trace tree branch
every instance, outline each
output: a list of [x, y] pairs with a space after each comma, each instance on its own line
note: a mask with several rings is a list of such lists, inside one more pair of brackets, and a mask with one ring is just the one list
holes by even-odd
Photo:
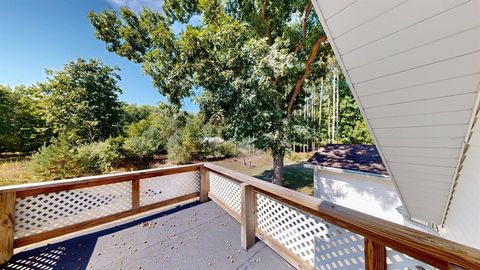
[[313, 8], [312, 2], [310, 0], [305, 7], [303, 14], [303, 36], [302, 38], [296, 47], [294, 51], [297, 55], [303, 46], [303, 41], [306, 37], [307, 27], [308, 22], [308, 18]]
[[304, 20], [303, 25], [303, 38], [306, 38], [307, 27], [308, 19], [309, 16], [313, 7], [312, 3], [313, 2], [309, 1], [306, 7], [305, 7], [303, 19]]
[[292, 116], [296, 99], [301, 90], [304, 80], [308, 77], [311, 72], [312, 66], [312, 64], [315, 59], [321, 45], [327, 38], [326, 36], [322, 36], [317, 39], [317, 40], [314, 45], [306, 62], [304, 71], [303, 73], [297, 81], [294, 91], [289, 103], [287, 113], [287, 118], [290, 118]]
[[263, 2], [262, 11], [262, 18], [264, 22], [266, 28], [268, 39], [268, 45], [272, 45], [273, 43], [273, 37], [271, 32], [269, 20], [267, 14], [268, 0], [264, 0]]

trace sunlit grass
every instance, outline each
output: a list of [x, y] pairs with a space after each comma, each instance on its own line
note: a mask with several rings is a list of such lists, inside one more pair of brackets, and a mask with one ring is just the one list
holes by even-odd
[[[285, 160], [284, 179], [284, 186], [291, 189], [301, 192], [308, 195], [313, 195], [313, 169], [303, 167], [303, 162], [307, 160], [313, 153], [298, 153], [293, 155], [288, 155]], [[271, 181], [272, 177], [272, 158], [268, 155], [258, 155], [254, 156], [250, 156], [237, 158], [232, 158], [214, 162], [221, 166], [267, 181]]]
[[24, 158], [9, 160], [0, 160], [0, 186], [20, 184], [34, 182], [36, 182], [31, 173], [28, 169], [27, 164], [28, 164], [28, 160]]

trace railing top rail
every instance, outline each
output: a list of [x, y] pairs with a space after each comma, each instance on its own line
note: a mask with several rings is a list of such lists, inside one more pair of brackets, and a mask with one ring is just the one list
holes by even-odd
[[202, 162], [197, 164], [185, 165], [151, 169], [128, 172], [83, 177], [63, 180], [59, 180], [35, 183], [15, 185], [0, 187], [0, 193], [5, 192], [17, 192], [17, 197], [31, 196], [37, 194], [67, 190], [88, 187], [116, 183], [136, 179], [140, 179], [159, 176], [179, 173], [197, 170], [203, 166]]
[[258, 191], [265, 193], [273, 198], [313, 215], [321, 218], [328, 222], [358, 234], [428, 263], [436, 267], [443, 269], [447, 269], [449, 263], [468, 269], [480, 269], [480, 250], [476, 249], [394, 223], [334, 204], [322, 200], [317, 198], [239, 173], [211, 163], [206, 163], [204, 166], [208, 169], [236, 181], [251, 185]]

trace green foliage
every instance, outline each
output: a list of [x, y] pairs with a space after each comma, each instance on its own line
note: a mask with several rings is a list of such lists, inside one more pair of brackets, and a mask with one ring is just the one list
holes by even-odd
[[61, 135], [58, 139], [53, 139], [51, 144], [47, 146], [43, 146], [39, 151], [32, 156], [29, 166], [35, 178], [42, 180], [53, 180], [104, 173], [112, 170], [125, 158], [122, 146], [123, 142], [123, 138], [117, 138], [109, 139], [103, 142], [97, 142], [76, 146], [70, 142], [65, 136]]
[[188, 120], [183, 130], [180, 130], [174, 133], [169, 140], [167, 145], [168, 153], [168, 160], [173, 163], [179, 164], [183, 164], [191, 162], [197, 160], [205, 158], [204, 145], [203, 141], [204, 137], [204, 132], [199, 117], [193, 117]]
[[28, 87], [22, 86], [18, 86], [13, 89], [7, 86], [0, 85], [0, 152], [10, 151], [11, 152], [23, 152], [32, 151], [37, 149], [50, 139], [51, 135], [50, 130], [43, 118], [42, 112], [35, 103], [38, 99], [35, 95], [38, 90], [38, 86], [32, 86]]
[[154, 155], [162, 152], [166, 144], [165, 142], [165, 138], [160, 131], [160, 130], [154, 127], [149, 127], [140, 134], [136, 136], [128, 137], [125, 141], [124, 147], [130, 157], [143, 160], [151, 159]]
[[145, 119], [153, 112], [155, 111], [155, 107], [148, 105], [143, 105], [141, 106], [128, 104], [123, 106], [124, 122], [124, 126], [127, 126], [133, 123], [135, 123]]
[[168, 161], [175, 164], [184, 164], [188, 163], [192, 161], [192, 157], [190, 153], [187, 148], [182, 145], [182, 133], [183, 132], [179, 131], [175, 133], [170, 137], [170, 138], [167, 145], [168, 153]]
[[[182, 98], [193, 95], [192, 89], [196, 88], [204, 90], [198, 99], [203, 114], [208, 119], [220, 119], [226, 138], [239, 138], [254, 137], [257, 148], [269, 150], [277, 161], [281, 160], [296, 133], [302, 133], [312, 140], [311, 127], [307, 127], [305, 132], [298, 132], [297, 127], [305, 124], [300, 117], [293, 115], [286, 108], [305, 108], [308, 92], [321, 82], [332, 67], [333, 53], [328, 43], [324, 43], [325, 34], [309, 0], [286, 1], [202, 0], [164, 0], [164, 14], [146, 9], [138, 15], [124, 7], [118, 14], [111, 10], [89, 14], [90, 20], [96, 31], [96, 36], [105, 42], [108, 50], [141, 64], [145, 73], [152, 77], [154, 86], [174, 104], [178, 106]], [[345, 141], [366, 141], [352, 136], [353, 132], [346, 123], [341, 131]], [[174, 35], [173, 26], [174, 22], [186, 23], [185, 31]], [[353, 120], [351, 128], [362, 127]], [[185, 142], [193, 151], [197, 151], [195, 146]], [[349, 113], [350, 109], [345, 106], [342, 112]], [[354, 136], [363, 136], [364, 132], [359, 132]], [[192, 24], [192, 18], [200, 23]], [[175, 149], [184, 157], [184, 153]], [[182, 142], [184, 138], [176, 138]]]
[[82, 171], [79, 165], [76, 152], [72, 147], [72, 146], [64, 136], [62, 136], [57, 139], [54, 139], [49, 146], [43, 146], [39, 151], [39, 152], [32, 155], [29, 165], [34, 177], [43, 180], [51, 180], [69, 178], [78, 176], [82, 174]]
[[152, 110], [146, 118], [131, 124], [126, 127], [126, 138], [124, 147], [130, 157], [145, 160], [151, 159], [154, 155], [166, 153], [167, 148], [167, 143], [169, 139], [176, 130], [183, 127], [184, 124], [185, 112], [178, 112], [172, 107], [165, 104], [161, 104], [153, 110]]
[[70, 141], [74, 141], [80, 143], [100, 141], [118, 135], [121, 130], [122, 104], [118, 99], [121, 89], [116, 85], [120, 78], [116, 72], [118, 68], [112, 68], [105, 65], [100, 60], [88, 60], [78, 59], [77, 61], [67, 63], [62, 71], [57, 71], [47, 70], [48, 82], [41, 85], [41, 93], [44, 97], [41, 102], [47, 123], [52, 126], [54, 132], [58, 134], [62, 133], [66, 135]]

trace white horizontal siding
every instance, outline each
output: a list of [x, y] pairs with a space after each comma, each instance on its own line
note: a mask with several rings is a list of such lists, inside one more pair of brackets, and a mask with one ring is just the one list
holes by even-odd
[[447, 125], [468, 124], [470, 115], [472, 114], [472, 110], [468, 109], [468, 110], [441, 112], [426, 114], [403, 116], [384, 117], [382, 118], [370, 119], [371, 128], [405, 127], [413, 126], [438, 125]]
[[390, 105], [421, 100], [445, 97], [476, 92], [476, 89], [480, 80], [480, 73], [477, 73], [446, 80], [438, 81], [428, 84], [419, 85], [407, 88], [399, 89], [391, 91], [386, 91], [369, 95], [361, 96], [360, 99], [365, 108], [380, 106]]
[[[421, 47], [416, 48], [379, 61], [350, 70], [350, 76], [353, 82], [369, 80], [397, 73], [437, 62], [459, 57], [468, 53], [476, 52], [480, 46], [480, 26], [467, 31], [460, 33], [426, 45]], [[439, 59], [438, 51], [444, 51]]]
[[480, 225], [480, 201], [479, 197], [480, 191], [480, 171], [479, 167], [480, 161], [480, 141], [476, 139], [480, 137], [480, 132], [478, 124], [473, 132], [469, 147], [461, 170], [459, 174], [459, 177], [445, 222], [444, 226], [440, 231], [441, 235], [451, 240], [480, 249], [480, 235], [479, 231]]
[[375, 79], [364, 78], [366, 80], [359, 80], [355, 82], [351, 81], [360, 96], [391, 90], [411, 87], [422, 84], [427, 84], [433, 82], [462, 76], [480, 72], [480, 65], [477, 64], [480, 62], [480, 52], [470, 53], [470, 54], [439, 62], [435, 62], [431, 64], [393, 74]]
[[329, 21], [331, 28], [330, 29], [332, 33], [334, 38], [353, 30], [361, 25], [366, 23], [372, 19], [392, 9], [399, 5], [404, 4], [407, 0], [391, 0], [387, 1], [381, 0], [363, 0], [361, 1], [357, 1], [341, 11], [341, 12], [330, 18]]
[[478, 16], [478, 3], [472, 1], [453, 9], [451, 9], [439, 15], [396, 33], [353, 51], [349, 53], [342, 54], [342, 58], [346, 66], [351, 69], [389, 57], [440, 40], [478, 26], [479, 25]]
[[340, 52], [347, 52], [353, 50], [400, 31], [416, 25], [424, 20], [437, 16], [452, 8], [464, 3], [468, 2], [468, 0], [450, 0], [446, 1], [432, 0], [415, 0], [411, 1], [408, 1], [404, 4], [397, 6], [397, 8], [391, 10], [371, 20], [355, 29], [355, 31], [351, 31], [335, 40], [336, 45]]
[[354, 3], [359, 0], [338, 0], [334, 1], [328, 0], [318, 0], [318, 2], [322, 5], [322, 9], [326, 18], [329, 18], [344, 10]]
[[379, 0], [341, 1], [315, 0], [314, 4], [331, 44], [373, 135], [374, 139], [407, 208], [412, 217], [440, 224], [447, 202], [464, 140], [469, 128], [472, 113], [477, 99], [480, 80], [480, 0], [457, 0], [441, 1], [435, 0], [383, 1]]
[[405, 223], [404, 222], [403, 216], [395, 209], [402, 205], [392, 183], [388, 178], [381, 178], [372, 176], [368, 176], [352, 173], [337, 173], [319, 169], [315, 169], [314, 193], [315, 197], [361, 212], [401, 224]]

